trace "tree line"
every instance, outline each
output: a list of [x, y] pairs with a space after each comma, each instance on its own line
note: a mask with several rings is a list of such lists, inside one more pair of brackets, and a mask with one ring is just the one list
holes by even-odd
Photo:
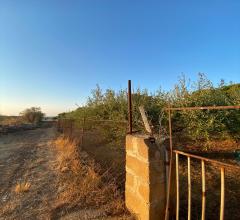
[[[216, 87], [203, 73], [199, 73], [196, 81], [192, 81], [183, 75], [179, 79], [174, 88], [169, 91], [164, 91], [161, 88], [154, 92], [150, 92], [146, 89], [136, 89], [133, 93], [132, 97], [133, 113], [133, 122], [135, 129], [142, 129], [142, 124], [138, 107], [143, 104], [152, 123], [157, 131], [159, 128], [167, 130], [167, 115], [162, 109], [167, 106], [178, 107], [212, 106], [240, 105], [240, 83], [227, 83], [221, 80]], [[240, 136], [240, 110], [205, 110], [183, 111], [173, 112], [172, 119], [173, 127], [173, 131], [183, 133], [193, 140], [208, 140], [211, 138], [229, 138], [239, 140]], [[126, 121], [128, 116], [127, 107], [127, 90], [114, 91], [113, 89], [108, 89], [103, 91], [98, 84], [92, 91], [85, 105], [71, 112], [58, 114], [60, 118], [69, 118], [74, 119], [91, 118], [97, 120], [107, 120]]]

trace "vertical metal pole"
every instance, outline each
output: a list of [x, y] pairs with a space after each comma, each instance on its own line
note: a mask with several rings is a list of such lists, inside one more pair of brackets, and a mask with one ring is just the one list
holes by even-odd
[[187, 158], [188, 164], [188, 220], [192, 219], [191, 218], [191, 163], [189, 155]]
[[179, 201], [180, 203], [179, 198], [179, 157], [177, 152], [176, 154], [176, 220], [179, 220]]
[[169, 216], [169, 210], [170, 196], [171, 184], [172, 168], [172, 159], [173, 155], [172, 146], [172, 133], [171, 116], [171, 110], [169, 105], [168, 117], [169, 125], [169, 138], [170, 152], [170, 156], [169, 173], [168, 177], [167, 194], [166, 206], [165, 213], [165, 220], [168, 220]]
[[128, 119], [129, 129], [128, 133], [131, 134], [132, 134], [132, 100], [131, 85], [131, 80], [128, 80]]
[[225, 200], [225, 171], [224, 167], [221, 167], [221, 197], [220, 212], [220, 220], [224, 220], [224, 216]]
[[84, 133], [85, 121], [85, 117], [84, 115], [82, 125], [82, 129], [81, 142], [81, 147], [83, 147]]
[[202, 159], [201, 163], [202, 169], [202, 213], [201, 220], [205, 220], [205, 216], [206, 200], [206, 187], [205, 172], [205, 163]]
[[170, 105], [169, 108], [169, 112], [168, 116], [169, 124], [169, 141], [171, 154], [172, 156], [172, 127], [171, 118], [171, 114]]
[[72, 118], [70, 121], [70, 137], [69, 137], [72, 142], [73, 139], [73, 135], [74, 125], [74, 121]]

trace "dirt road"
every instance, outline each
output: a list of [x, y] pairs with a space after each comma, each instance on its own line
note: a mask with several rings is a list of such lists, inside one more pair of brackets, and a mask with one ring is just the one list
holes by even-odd
[[[56, 186], [57, 176], [54, 170], [54, 150], [52, 146], [52, 141], [56, 134], [54, 128], [42, 128], [34, 130], [18, 132], [6, 135], [0, 136], [0, 219], [48, 219], [50, 211], [52, 207], [52, 202], [56, 197], [56, 192], [57, 188]], [[23, 187], [20, 186], [21, 183]]]
[[57, 161], [57, 154], [55, 142], [57, 134], [55, 128], [41, 128], [35, 130], [18, 132], [0, 136], [0, 220], [17, 219], [41, 219], [84, 220], [96, 219], [121, 220], [131, 219], [131, 218], [119, 216], [120, 217], [108, 217], [101, 208], [92, 206], [81, 209], [66, 210], [65, 204], [58, 200], [62, 191], [63, 194], [63, 184], [60, 177], [65, 174], [67, 179], [67, 173], [59, 172], [59, 165]]

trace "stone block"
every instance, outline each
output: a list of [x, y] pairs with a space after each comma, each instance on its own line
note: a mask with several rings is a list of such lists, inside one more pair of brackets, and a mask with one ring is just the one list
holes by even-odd
[[128, 151], [132, 151], [133, 152], [134, 151], [133, 140], [132, 136], [131, 135], [127, 135], [126, 138], [126, 150]]
[[125, 192], [125, 198], [126, 207], [133, 213], [134, 213], [138, 220], [148, 220], [149, 218], [149, 211], [150, 209], [149, 204], [141, 200], [142, 199], [138, 197], [136, 193], [135, 193], [130, 190], [129, 190]]
[[127, 135], [126, 140], [126, 172], [125, 195], [126, 206], [130, 211], [136, 215], [138, 219], [143, 220], [155, 220], [164, 219], [166, 199], [166, 185], [165, 166], [164, 162], [165, 152], [156, 143], [152, 141], [145, 135], [142, 136], [138, 135]]
[[148, 182], [150, 177], [149, 174], [149, 164], [137, 159], [138, 158], [128, 155], [126, 155], [126, 167], [132, 171], [133, 173], [144, 181]]
[[131, 188], [134, 189], [135, 187], [135, 179], [134, 175], [130, 174], [131, 173], [126, 172], [126, 186]]

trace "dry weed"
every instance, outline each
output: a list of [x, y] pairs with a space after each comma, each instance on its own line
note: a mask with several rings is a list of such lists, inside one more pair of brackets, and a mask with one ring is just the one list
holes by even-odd
[[21, 193], [29, 191], [31, 184], [28, 182], [21, 182], [23, 183], [18, 183], [15, 187], [14, 191], [16, 192], [14, 193]]
[[108, 215], [121, 215], [126, 214], [124, 205], [124, 201], [122, 195], [119, 191], [115, 180], [110, 173], [110, 170], [101, 174], [101, 167], [92, 160], [84, 151], [80, 151], [78, 146], [76, 142], [63, 137], [59, 137], [55, 142], [57, 152], [57, 156], [58, 168], [60, 172], [60, 178], [61, 182], [60, 184], [61, 192], [59, 198], [57, 202], [59, 207], [63, 204], [68, 204], [66, 208], [69, 210], [76, 207], [81, 208], [87, 208], [91, 207], [100, 208]]

